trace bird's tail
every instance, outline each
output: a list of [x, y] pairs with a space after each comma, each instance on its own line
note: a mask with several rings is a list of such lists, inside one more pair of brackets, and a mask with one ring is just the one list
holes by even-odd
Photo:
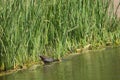
[[56, 61], [61, 61], [61, 59], [54, 59], [54, 63]]

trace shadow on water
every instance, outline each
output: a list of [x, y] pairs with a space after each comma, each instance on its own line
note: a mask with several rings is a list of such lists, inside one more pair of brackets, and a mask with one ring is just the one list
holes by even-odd
[[120, 80], [120, 48], [115, 48], [111, 49], [109, 48], [103, 51], [95, 51], [88, 53], [87, 53], [80, 55], [73, 56], [64, 61], [60, 63], [54, 63], [50, 65], [47, 65], [41, 66], [37, 69], [35, 70], [31, 70], [19, 71], [19, 72], [4, 76], [2, 76], [1, 75], [0, 80]]

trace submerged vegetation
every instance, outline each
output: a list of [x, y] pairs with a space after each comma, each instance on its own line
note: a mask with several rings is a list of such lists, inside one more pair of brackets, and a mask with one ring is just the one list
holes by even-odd
[[16, 68], [19, 65], [24, 65], [24, 64], [33, 62], [38, 61], [38, 55], [45, 55], [52, 56], [58, 58], [63, 56], [68, 53], [66, 52], [68, 51], [72, 51], [76, 48], [79, 48], [85, 46], [83, 45], [91, 44], [95, 47], [97, 47], [105, 44], [109, 42], [113, 44], [112, 45], [120, 43], [120, 23], [119, 19], [117, 19], [115, 14], [113, 13], [112, 4], [110, 9], [110, 4], [113, 3], [109, 0], [0, 0], [0, 71], [5, 70]]

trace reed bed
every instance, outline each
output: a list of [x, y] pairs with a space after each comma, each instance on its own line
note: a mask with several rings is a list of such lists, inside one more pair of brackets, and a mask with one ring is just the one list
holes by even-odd
[[39, 55], [45, 55], [52, 56], [58, 58], [63, 56], [68, 52], [66, 51], [71, 51], [75, 49], [73, 48], [81, 47], [88, 44], [92, 44], [96, 46], [96, 47], [104, 44], [107, 42], [111, 42], [114, 44], [119, 44], [120, 40], [120, 23], [119, 19], [117, 19], [115, 14], [114, 13], [112, 7], [111, 9], [109, 4], [113, 2], [109, 0], [59, 0], [0, 0], [0, 70], [6, 70], [16, 68], [16, 66], [21, 65], [25, 65], [23, 64], [34, 62], [39, 60], [38, 54]]

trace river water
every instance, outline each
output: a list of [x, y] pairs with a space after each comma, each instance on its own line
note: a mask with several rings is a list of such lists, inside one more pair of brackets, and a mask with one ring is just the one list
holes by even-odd
[[119, 47], [117, 48], [108, 48], [104, 50], [100, 51], [91, 51], [91, 52], [78, 55], [76, 55], [69, 57], [65, 58], [62, 62], [54, 63], [53, 63], [49, 65], [45, 65], [41, 66], [34, 70], [26, 70], [17, 72], [9, 75], [2, 76], [1, 75], [0, 80], [120, 80], [120, 49]]

